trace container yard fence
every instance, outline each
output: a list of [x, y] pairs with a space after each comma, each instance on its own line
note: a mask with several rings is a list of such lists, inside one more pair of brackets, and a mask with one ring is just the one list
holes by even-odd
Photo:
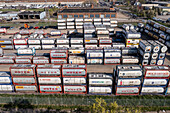
[[[80, 105], [84, 106], [93, 105], [91, 104], [95, 103], [95, 97], [94, 99], [84, 98], [66, 98], [42, 97], [0, 97], [0, 104], [7, 104], [11, 103], [12, 104], [19, 103], [24, 104], [24, 103], [32, 105], [56, 105], [63, 106], [61, 105], [74, 106], [80, 106]], [[170, 106], [170, 99], [103, 99], [108, 103], [112, 103], [116, 101], [118, 105], [123, 106], [148, 106], [146, 107], [151, 106]]]

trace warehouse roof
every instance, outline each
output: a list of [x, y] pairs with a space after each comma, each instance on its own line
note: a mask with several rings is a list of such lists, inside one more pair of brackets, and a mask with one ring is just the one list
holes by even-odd
[[59, 11], [58, 13], [82, 13], [95, 12], [117, 12], [113, 10], [111, 10], [108, 8], [79, 8], [75, 9], [74, 7], [74, 9], [68, 8], [69, 9], [64, 9]]
[[28, 11], [27, 13], [26, 11], [24, 12], [19, 13], [19, 15], [30, 15], [33, 14], [31, 15], [41, 14], [43, 12], [41, 11], [36, 11], [32, 12]]

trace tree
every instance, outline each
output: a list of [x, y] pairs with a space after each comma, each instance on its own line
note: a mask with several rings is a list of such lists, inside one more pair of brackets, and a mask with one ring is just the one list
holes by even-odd
[[107, 104], [104, 99], [100, 98], [96, 98], [95, 100], [97, 101], [92, 105], [91, 109], [92, 113], [106, 113], [107, 111]]
[[118, 104], [116, 102], [115, 100], [115, 102], [110, 104], [110, 113], [117, 113], [119, 105], [118, 107]]

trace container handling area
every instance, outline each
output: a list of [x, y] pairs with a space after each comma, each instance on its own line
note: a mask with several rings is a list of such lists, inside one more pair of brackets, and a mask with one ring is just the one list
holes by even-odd
[[[146, 25], [140, 23], [136, 26], [129, 24], [125, 24], [118, 28], [118, 23], [115, 19], [116, 15], [114, 11], [110, 11], [101, 18], [101, 15], [97, 14], [75, 14], [70, 17], [70, 13], [74, 11], [66, 9], [62, 11], [62, 15], [58, 14], [57, 29], [36, 29], [34, 30], [24, 29], [13, 32], [5, 28], [0, 28], [0, 93], [35, 93], [58, 94], [73, 94], [106, 95], [170, 95], [170, 84], [169, 80], [170, 75], [169, 60], [167, 56], [170, 42], [170, 28], [164, 26], [154, 21], [150, 20], [147, 21]], [[83, 13], [80, 9], [77, 13]], [[86, 15], [87, 17], [81, 17], [81, 15]], [[36, 18], [36, 15], [30, 18]], [[98, 11], [99, 14], [102, 11]]]

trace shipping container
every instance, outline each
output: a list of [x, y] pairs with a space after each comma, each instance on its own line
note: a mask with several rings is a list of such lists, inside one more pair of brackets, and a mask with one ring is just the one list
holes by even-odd
[[102, 78], [104, 79], [89, 79], [89, 85], [92, 86], [112, 86], [113, 82], [113, 80], [111, 79], [106, 79]]
[[1, 48], [4, 50], [13, 50], [13, 48], [14, 50], [13, 45], [0, 45], [0, 49]]
[[64, 89], [64, 94], [87, 94], [87, 87], [85, 86], [77, 86], [79, 85], [75, 86], [64, 85], [63, 87]]
[[59, 77], [38, 77], [38, 82], [39, 84], [43, 84], [46, 85], [44, 84], [49, 85], [49, 84], [54, 85], [61, 84], [61, 78]]
[[68, 43], [67, 45], [57, 45], [57, 47], [61, 47], [68, 48], [70, 47]]
[[145, 94], [164, 94], [165, 92], [165, 87], [142, 87], [141, 93], [142, 95]]
[[14, 92], [14, 86], [12, 85], [0, 85], [0, 92]]
[[33, 64], [48, 64], [49, 62], [49, 58], [44, 56], [34, 56], [33, 59]]
[[0, 45], [12, 45], [13, 43], [12, 39], [0, 39]]
[[15, 45], [15, 49], [27, 49], [28, 47], [28, 45]]
[[61, 65], [50, 64], [47, 64], [43, 65], [37, 65], [36, 71], [37, 69], [37, 77], [61, 77]]
[[116, 95], [139, 95], [140, 88], [138, 87], [117, 87], [116, 90]]
[[114, 42], [113, 44], [112, 42], [112, 47], [115, 48], [124, 48], [125, 46], [125, 44], [123, 43], [118, 43]]
[[83, 44], [83, 38], [71, 38], [70, 41], [71, 44]]
[[143, 86], [167, 86], [168, 82], [168, 79], [144, 79], [142, 87]]
[[33, 92], [37, 92], [38, 90], [37, 91], [37, 86], [35, 85], [15, 85], [15, 91], [18, 92], [29, 92], [27, 93], [31, 92], [29, 93]]
[[122, 56], [122, 63], [125, 64], [138, 64], [139, 62], [139, 57], [137, 56]]
[[13, 39], [14, 46], [15, 45], [27, 45], [27, 39]]
[[6, 33], [7, 31], [7, 29], [5, 28], [0, 28], [0, 33]]
[[[139, 48], [138, 50], [140, 55], [141, 55], [142, 59], [149, 60], [150, 59], [150, 55], [152, 54], [144, 52], [143, 50]], [[153, 58], [157, 57], [153, 55], [152, 55]]]
[[159, 52], [160, 50], [160, 45], [158, 44], [153, 40], [149, 40], [148, 41], [151, 45], [154, 53], [155, 52]]
[[20, 30], [19, 33], [21, 35], [30, 35], [30, 31], [28, 30]]
[[97, 43], [96, 45], [89, 44], [87, 45], [86, 43], [85, 48], [96, 47], [98, 47]]
[[70, 78], [64, 77], [63, 80], [63, 85], [84, 85], [82, 84], [86, 85], [86, 78], [76, 78], [78, 77], [74, 78]]
[[45, 50], [52, 50], [50, 49], [55, 48], [55, 44], [53, 45], [42, 45], [42, 49]]
[[85, 64], [85, 57], [83, 56], [69, 56], [69, 64]]
[[57, 22], [60, 23], [66, 22], [66, 19], [57, 19]]
[[32, 77], [13, 77], [12, 80], [13, 80], [13, 84], [16, 85], [28, 85], [26, 84], [32, 85], [36, 85], [37, 83], [36, 78]]
[[62, 72], [62, 76], [65, 77], [86, 77], [87, 75], [87, 66], [86, 65], [82, 65], [70, 64], [63, 64]]
[[129, 78], [127, 79], [118, 79], [117, 82], [117, 86], [124, 86], [128, 87], [129, 86], [140, 86], [141, 84], [141, 79], [133, 79]]
[[21, 48], [17, 49], [17, 55], [30, 55], [34, 56], [36, 53], [35, 48], [29, 49], [31, 48], [24, 49]]
[[51, 63], [54, 64], [67, 64], [67, 59], [51, 59]]
[[40, 94], [41, 93], [62, 93], [63, 89], [62, 91], [62, 86], [60, 85], [39, 85]]
[[142, 67], [138, 65], [120, 65], [116, 66], [116, 72], [118, 77], [121, 78], [141, 78], [143, 74], [142, 71]]
[[40, 45], [41, 43], [40, 39], [28, 39], [28, 44], [31, 45]]
[[49, 44], [55, 44], [55, 39], [51, 38], [45, 38], [41, 40], [42, 45]]
[[8, 57], [0, 57], [0, 64], [14, 64], [14, 58]]
[[17, 56], [15, 59], [15, 63], [18, 64], [31, 64], [32, 62], [32, 56]]
[[68, 51], [69, 53], [70, 54], [84, 54], [85, 52], [84, 48], [71, 47], [71, 49], [70, 47]]
[[112, 87], [94, 87], [90, 86], [89, 89], [88, 93], [91, 94], [112, 94]]
[[10, 67], [11, 76], [13, 77], [18, 76], [28, 76], [26, 77], [31, 76], [35, 77], [35, 69], [36, 65], [28, 64], [16, 64]]
[[170, 74], [169, 73], [169, 67], [167, 66], [144, 66], [143, 71], [144, 69], [144, 77], [147, 78], [154, 78], [152, 77], [157, 78], [169, 78]]
[[110, 59], [104, 59], [104, 63], [105, 65], [108, 64], [120, 64], [121, 63], [121, 59], [119, 58], [110, 58], [112, 59], [108, 58]]
[[63, 58], [63, 59], [68, 57], [68, 53], [67, 49], [65, 50], [61, 50], [57, 49], [59, 50], [52, 50], [50, 53], [50, 58], [61, 58], [59, 59]]
[[41, 50], [41, 45], [29, 45], [30, 50], [31, 49], [35, 48], [35, 50]]
[[168, 49], [169, 48], [162, 43], [158, 41], [154, 41], [160, 45], [160, 52], [165, 53]]
[[10, 73], [6, 72], [0, 72], [0, 85], [8, 85], [12, 84], [12, 79], [11, 81]]
[[122, 48], [122, 55], [137, 55], [138, 51], [138, 49], [136, 48], [124, 47], [126, 48]]
[[67, 38], [60, 38], [56, 39], [56, 44], [69, 44], [69, 39]]

